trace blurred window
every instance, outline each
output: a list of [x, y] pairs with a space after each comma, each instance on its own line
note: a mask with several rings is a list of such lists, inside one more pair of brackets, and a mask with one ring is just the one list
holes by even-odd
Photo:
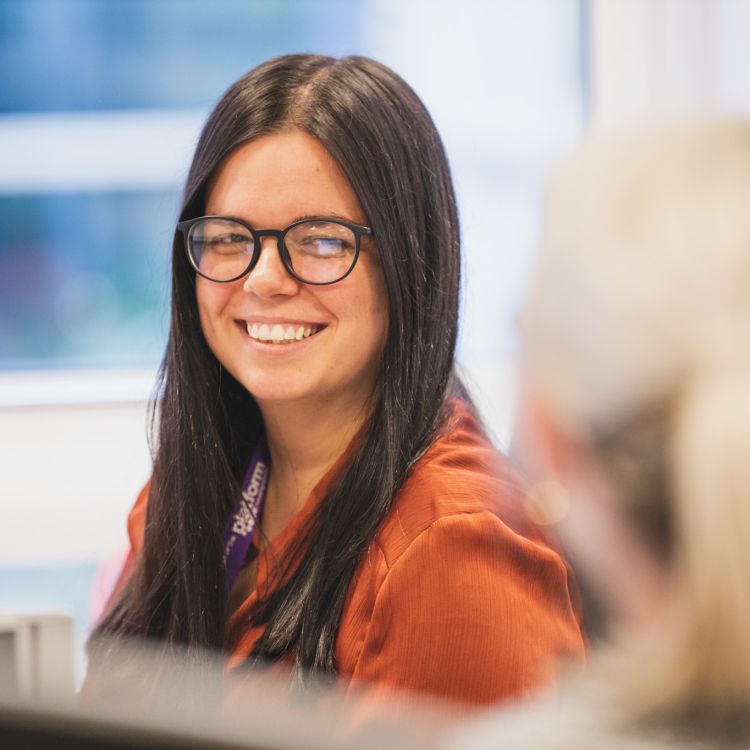
[[165, 223], [174, 209], [175, 197], [171, 192], [143, 190], [135, 191], [11, 195], [0, 195], [0, 226], [4, 227], [0, 248], [0, 339], [3, 343], [2, 362], [4, 368], [109, 366], [151, 366], [160, 357], [165, 320], [163, 300], [167, 275]]
[[317, 49], [336, 56], [359, 48], [361, 2], [348, 0], [172, 0], [4, 0], [0, 6], [0, 68], [4, 72], [0, 98], [0, 111], [7, 113], [206, 107], [236, 78], [265, 59], [283, 53]]

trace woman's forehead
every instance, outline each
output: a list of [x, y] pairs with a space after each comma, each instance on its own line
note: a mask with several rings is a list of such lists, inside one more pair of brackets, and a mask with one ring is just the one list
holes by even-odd
[[220, 166], [208, 186], [207, 192], [206, 213], [237, 216], [257, 225], [272, 227], [278, 224], [288, 224], [301, 217], [314, 216], [339, 216], [363, 224], [365, 218], [357, 196], [343, 172], [331, 155], [319, 141], [305, 132], [296, 129], [258, 137], [234, 150]]

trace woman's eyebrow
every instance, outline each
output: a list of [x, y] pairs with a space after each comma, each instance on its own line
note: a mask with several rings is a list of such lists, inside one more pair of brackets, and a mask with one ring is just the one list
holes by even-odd
[[[336, 212], [320, 212], [307, 214], [297, 216], [288, 221], [287, 226], [303, 221], [326, 219], [340, 220], [349, 223], [359, 224], [360, 222], [356, 221], [350, 217], [342, 215]], [[219, 213], [206, 210], [205, 215], [216, 216], [248, 223], [253, 229], [261, 229], [259, 224], [248, 219], [228, 213]]]
[[301, 221], [325, 218], [328, 219], [334, 219], [352, 223], [357, 223], [350, 217], [339, 214], [335, 212], [318, 212], [318, 213], [302, 215], [295, 218], [289, 223], [292, 224]]

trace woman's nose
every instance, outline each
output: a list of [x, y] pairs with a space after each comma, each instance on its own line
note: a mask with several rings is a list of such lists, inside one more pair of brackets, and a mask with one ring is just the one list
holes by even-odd
[[261, 246], [258, 260], [254, 268], [250, 271], [243, 284], [243, 289], [260, 297], [269, 297], [280, 294], [291, 295], [298, 291], [299, 283], [287, 271], [282, 261], [278, 250], [277, 239], [273, 237], [262, 237]]

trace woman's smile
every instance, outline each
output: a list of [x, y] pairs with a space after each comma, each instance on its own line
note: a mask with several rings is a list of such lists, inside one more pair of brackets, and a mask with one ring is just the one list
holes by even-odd
[[250, 319], [246, 320], [238, 320], [237, 325], [253, 341], [269, 345], [282, 345], [286, 346], [304, 341], [317, 334], [326, 328], [327, 324], [304, 321], [293, 321], [285, 320], [279, 321], [267, 320]]

